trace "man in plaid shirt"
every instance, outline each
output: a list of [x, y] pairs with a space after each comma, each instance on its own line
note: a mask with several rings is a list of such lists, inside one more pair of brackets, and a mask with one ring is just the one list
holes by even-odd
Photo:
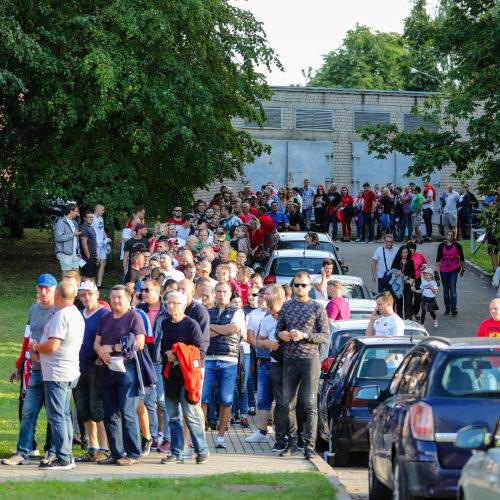
[[302, 199], [302, 213], [305, 223], [306, 228], [309, 232], [310, 229], [312, 212], [313, 208], [313, 200], [315, 195], [315, 191], [309, 184], [309, 179], [303, 179], [304, 187], [300, 191]]

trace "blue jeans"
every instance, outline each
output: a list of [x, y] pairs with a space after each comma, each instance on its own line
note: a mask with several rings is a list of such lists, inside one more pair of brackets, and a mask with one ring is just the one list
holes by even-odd
[[245, 353], [244, 361], [245, 363], [245, 376], [244, 387], [245, 389], [243, 393], [238, 393], [238, 387], [235, 388], [232, 413], [235, 414], [238, 410], [241, 417], [246, 418], [248, 417], [249, 396], [248, 389], [248, 380], [249, 372], [251, 368], [250, 364], [251, 362], [251, 353]]
[[411, 215], [410, 213], [406, 213], [408, 214], [403, 214], [401, 222], [401, 226], [400, 241], [404, 240], [405, 235], [406, 230], [407, 232], [408, 239], [411, 239], [412, 230]]
[[330, 216], [326, 215], [323, 230], [325, 233], [329, 233], [329, 228], [331, 222], [332, 225], [332, 231], [331, 236], [332, 240], [336, 241], [338, 232], [338, 220], [336, 215], [336, 211]]
[[135, 362], [129, 362], [125, 364], [126, 372], [122, 373], [112, 371], [105, 365], [101, 373], [101, 382], [103, 398], [104, 416], [104, 423], [110, 447], [112, 457], [116, 459], [123, 457], [126, 453], [128, 457], [135, 459], [139, 458], [141, 454], [141, 444], [137, 413], [138, 401], [138, 377]]
[[219, 404], [227, 406], [231, 406], [232, 405], [237, 376], [237, 370], [238, 366], [237, 362], [231, 362], [207, 359], [206, 358], [205, 367], [205, 378], [202, 391], [202, 403], [209, 403], [215, 382], [217, 382]]
[[368, 225], [368, 237], [369, 241], [372, 241], [374, 236], [374, 221], [371, 217], [371, 213], [367, 213], [363, 212], [360, 216], [361, 222], [361, 240], [366, 241], [367, 239], [367, 233], [366, 229]]
[[[17, 448], [17, 452], [25, 458], [27, 458], [33, 449], [33, 438], [39, 413], [45, 401], [45, 393], [41, 370], [33, 370], [31, 373], [28, 386], [23, 404]], [[48, 454], [55, 454], [55, 450], [53, 440], [51, 440], [51, 447]]]
[[459, 270], [456, 270], [451, 272], [440, 272], [443, 289], [445, 308], [448, 311], [452, 310], [453, 311], [457, 309], [457, 294], [456, 287]]
[[197, 409], [196, 405], [190, 404], [186, 398], [186, 392], [183, 387], [177, 397], [166, 396], [165, 400], [168, 413], [171, 437], [171, 449], [172, 455], [182, 458], [184, 450], [184, 442], [183, 417], [189, 430], [194, 449], [196, 454], [207, 454], [209, 450], [204, 435], [204, 427]]
[[[247, 381], [248, 406], [256, 406], [255, 393], [255, 387], [254, 374], [252, 373], [253, 365], [252, 356], [252, 352], [251, 355], [250, 362]], [[250, 349], [253, 350], [253, 348]]]
[[169, 418], [166, 406], [162, 370], [162, 363], [153, 363], [158, 380], [154, 391], [144, 396], [144, 403], [148, 412], [151, 437], [155, 438], [158, 434], [158, 420], [157, 403], [162, 412], [163, 424], [163, 439], [170, 441], [171, 437], [169, 423]]
[[272, 379], [272, 362], [265, 360], [258, 360], [258, 387], [257, 391], [258, 407], [259, 410], [271, 410], [274, 397]]
[[308, 207], [310, 208], [303, 209], [302, 212], [302, 216], [303, 216], [306, 228], [306, 230], [310, 230], [311, 221], [312, 213], [312, 207]]
[[73, 381], [68, 382], [44, 381], [46, 414], [51, 427], [51, 440], [54, 444], [56, 457], [66, 462], [70, 462], [72, 458], [73, 426], [71, 411], [71, 398], [73, 389], [77, 386], [78, 378]]

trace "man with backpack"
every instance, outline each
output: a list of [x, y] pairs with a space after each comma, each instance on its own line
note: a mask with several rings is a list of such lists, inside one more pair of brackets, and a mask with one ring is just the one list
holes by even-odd
[[372, 258], [372, 278], [373, 282], [378, 281], [378, 294], [388, 288], [388, 276], [387, 272], [391, 269], [393, 260], [397, 253], [398, 249], [394, 247], [394, 237], [390, 234], [386, 234], [384, 238], [384, 246], [378, 247], [375, 251]]

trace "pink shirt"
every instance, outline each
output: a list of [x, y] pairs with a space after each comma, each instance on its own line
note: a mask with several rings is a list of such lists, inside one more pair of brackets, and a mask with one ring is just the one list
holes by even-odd
[[326, 307], [326, 312], [329, 319], [334, 320], [350, 320], [350, 311], [349, 306], [346, 300], [342, 297], [337, 297], [329, 301]]
[[421, 267], [423, 264], [427, 264], [427, 262], [425, 256], [421, 253], [416, 251], [412, 256], [412, 260], [414, 264], [415, 270], [415, 278], [418, 279], [421, 277]]
[[450, 247], [446, 244], [444, 245], [440, 265], [440, 272], [449, 272], [456, 271], [460, 266], [459, 252], [454, 242]]
[[151, 308], [151, 306], [149, 307], [149, 311], [147, 314], [149, 320], [152, 327], [153, 327], [155, 320], [160, 310], [160, 308], [156, 309]]

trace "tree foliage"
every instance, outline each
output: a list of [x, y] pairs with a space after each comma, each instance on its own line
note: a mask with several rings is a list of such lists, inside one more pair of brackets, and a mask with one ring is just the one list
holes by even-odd
[[[498, 86], [500, 79], [498, 56], [500, 52], [500, 33], [499, 4], [494, 0], [442, 0], [438, 16], [420, 24], [407, 25], [406, 37], [411, 37], [419, 45], [431, 48], [436, 60], [447, 61], [447, 73], [442, 92], [427, 99], [421, 113], [435, 120], [439, 126], [437, 131], [419, 129], [412, 133], [402, 132], [392, 123], [365, 130], [362, 137], [369, 142], [369, 151], [378, 153], [379, 158], [396, 151], [413, 156], [413, 173], [420, 175], [429, 174], [450, 164], [455, 164], [458, 174], [466, 177], [477, 174], [480, 193], [487, 193], [497, 186], [500, 180], [499, 145], [500, 126], [498, 116], [500, 101]], [[459, 119], [468, 121], [466, 134], [460, 133], [457, 124]], [[412, 13], [425, 6], [425, 0], [419, 0]]]
[[264, 149], [262, 144], [232, 126], [231, 117], [240, 116], [262, 122], [264, 115], [259, 101], [271, 97], [265, 78], [257, 69], [258, 64], [268, 68], [281, 65], [266, 40], [262, 25], [248, 12], [232, 5], [226, 0], [99, 0], [95, 1], [5, 0], [0, 8], [0, 158], [1, 217], [8, 223], [22, 220], [37, 201], [56, 194], [88, 205], [102, 199], [111, 210], [127, 209], [139, 202], [147, 203], [150, 213], [162, 213], [169, 205], [189, 199], [194, 190], [222, 178], [233, 178]]
[[[408, 44], [399, 33], [374, 32], [366, 26], [356, 25], [355, 29], [348, 31], [341, 47], [323, 56], [324, 62], [321, 68], [312, 76], [310, 68], [307, 76], [309, 80], [308, 85], [324, 87], [351, 88], [386, 90], [404, 89], [409, 90], [435, 90], [438, 84], [435, 79], [420, 74], [416, 75], [411, 74], [410, 69], [416, 67], [437, 76], [437, 67], [436, 62], [427, 51], [414, 54], [409, 50], [414, 41], [408, 38]], [[416, 18], [416, 23], [421, 20]]]

